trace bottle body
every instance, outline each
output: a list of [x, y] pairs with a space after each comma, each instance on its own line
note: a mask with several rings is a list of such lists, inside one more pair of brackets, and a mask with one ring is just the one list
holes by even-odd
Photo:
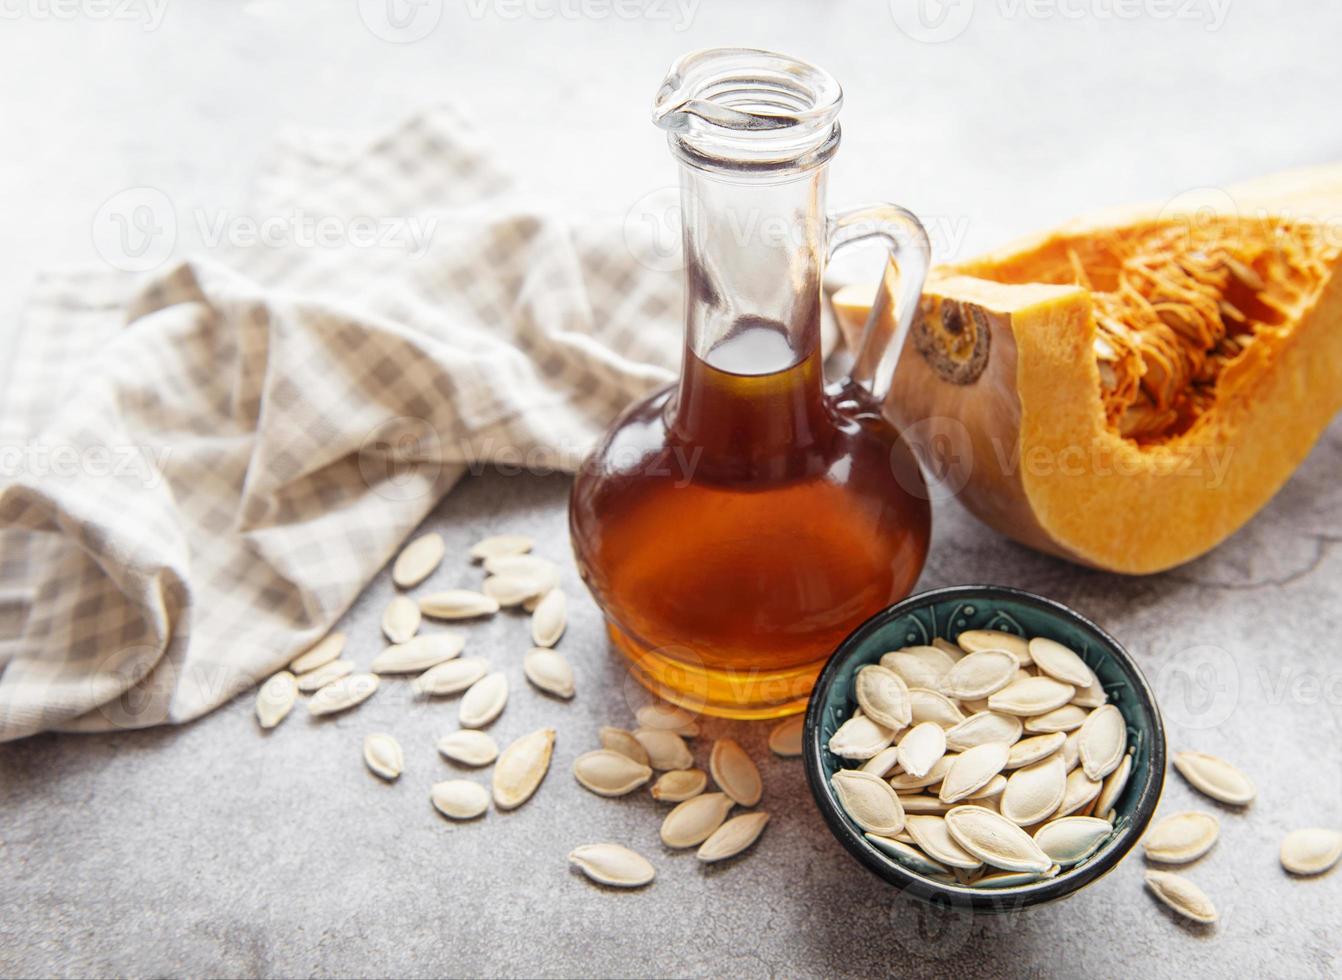
[[[629, 660], [636, 677], [660, 696], [712, 714], [763, 718], [800, 710], [824, 661], [856, 625], [912, 589], [924, 563], [930, 531], [930, 509], [916, 461], [895, 431], [877, 417], [848, 415], [822, 387], [819, 352], [814, 348], [793, 364], [768, 374], [734, 375], [687, 350], [681, 383], [634, 406], [617, 422], [576, 479], [569, 516], [579, 570], [607, 617], [613, 642]], [[685, 390], [693, 389], [694, 407], [686, 408]]]

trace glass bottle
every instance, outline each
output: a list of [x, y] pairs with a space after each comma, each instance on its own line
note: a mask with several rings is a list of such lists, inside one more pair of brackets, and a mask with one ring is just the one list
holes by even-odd
[[[826, 216], [826, 165], [839, 145], [840, 86], [822, 69], [780, 55], [750, 49], [714, 49], [688, 55], [675, 64], [656, 97], [653, 114], [679, 163], [686, 280], [685, 345], [679, 382], [627, 409], [582, 467], [571, 494], [570, 525], [579, 570], [607, 618], [609, 633], [637, 679], [659, 696], [706, 714], [765, 718], [800, 710], [824, 661], [855, 626], [913, 588], [925, 560], [930, 530], [929, 498], [913, 454], [880, 412], [927, 271], [928, 238], [912, 213], [888, 204]], [[845, 244], [874, 237], [887, 242], [893, 259], [882, 296], [897, 296], [897, 317], [874, 310], [850, 377], [826, 387], [820, 351], [821, 279], [826, 259]]]

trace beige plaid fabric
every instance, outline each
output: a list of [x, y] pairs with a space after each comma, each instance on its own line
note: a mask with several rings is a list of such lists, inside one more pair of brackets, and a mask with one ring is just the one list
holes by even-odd
[[43, 278], [22, 327], [0, 412], [0, 741], [50, 729], [90, 731], [188, 721], [247, 689], [322, 636], [466, 467], [491, 460], [570, 469], [629, 400], [669, 380], [679, 357], [680, 283], [639, 221], [575, 226], [527, 202], [454, 113], [437, 109], [368, 142], [302, 134], [285, 139], [266, 168], [245, 216], [295, 225], [315, 216], [346, 230], [371, 217], [432, 228], [416, 249], [287, 241], [212, 246], [203, 257], [136, 276], [105, 270]]

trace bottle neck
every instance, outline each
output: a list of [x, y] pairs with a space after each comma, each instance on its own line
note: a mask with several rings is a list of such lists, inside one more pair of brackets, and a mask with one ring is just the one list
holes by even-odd
[[784, 180], [753, 177], [729, 181], [685, 165], [682, 169], [682, 206], [686, 285], [685, 357], [670, 426], [673, 436], [703, 452], [707, 474], [724, 479], [754, 480], [794, 478], [808, 472], [831, 427], [824, 407], [819, 330], [821, 283], [825, 253], [825, 173], [822, 165]]
[[686, 353], [733, 374], [758, 375], [775, 373], [797, 363], [818, 347], [821, 286], [824, 260], [826, 168], [822, 165], [786, 179], [751, 176], [731, 180], [682, 164], [681, 171], [682, 232], [686, 275]]

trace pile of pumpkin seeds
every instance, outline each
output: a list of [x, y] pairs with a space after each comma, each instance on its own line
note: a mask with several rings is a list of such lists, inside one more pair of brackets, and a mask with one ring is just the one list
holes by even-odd
[[[835, 772], [830, 781], [842, 806], [874, 846], [905, 867], [932, 880], [984, 888], [1008, 887], [1048, 879], [1088, 861], [1114, 834], [1115, 804], [1130, 779], [1133, 761], [1124, 720], [1080, 655], [1055, 641], [990, 630], [961, 632], [954, 644], [942, 638], [886, 654], [879, 663], [860, 668], [853, 683], [857, 708], [829, 740], [830, 752], [860, 765]], [[1215, 815], [1190, 810], [1156, 821], [1142, 838], [1147, 861], [1182, 866], [1209, 852], [1220, 832]], [[1229, 762], [1205, 753], [1181, 752], [1172, 757], [1174, 767], [1198, 792], [1229, 806], [1244, 807], [1256, 796], [1252, 782]], [[1288, 835], [1281, 847], [1282, 866], [1297, 876], [1323, 873], [1342, 859], [1342, 832], [1310, 827]], [[1144, 877], [1154, 896], [1181, 915], [1202, 924], [1217, 921], [1215, 905], [1193, 881], [1167, 870], [1149, 870]]]
[[[557, 733], [548, 727], [523, 736], [502, 750], [484, 729], [502, 714], [509, 697], [507, 676], [481, 658], [465, 656], [466, 636], [454, 631], [420, 633], [425, 618], [460, 622], [490, 616], [507, 606], [529, 611], [532, 647], [523, 658], [523, 673], [533, 686], [554, 697], [573, 698], [577, 687], [568, 660], [553, 648], [564, 634], [568, 609], [555, 564], [532, 554], [532, 539], [513, 534], [488, 537], [471, 548], [470, 558], [481, 563], [487, 576], [479, 590], [453, 589], [413, 598], [404, 591], [390, 600], [380, 625], [389, 644], [362, 674], [344, 655], [346, 636], [333, 631], [260, 686], [255, 709], [262, 729], [280, 725], [304, 693], [313, 717], [352, 709], [375, 694], [383, 676], [415, 674], [413, 690], [423, 697], [459, 696], [459, 729], [440, 738], [436, 749], [446, 758], [467, 767], [494, 766], [491, 788], [462, 777], [433, 783], [428, 796], [439, 813], [452, 820], [479, 819], [493, 805], [502, 811], [522, 805], [537, 791], [548, 770]], [[713, 742], [707, 773], [697, 768], [686, 740], [699, 734], [695, 717], [678, 707], [652, 703], [637, 710], [635, 731], [605, 726], [597, 733], [601, 748], [578, 757], [573, 768], [578, 782], [593, 793], [609, 797], [625, 795], [653, 780], [651, 797], [675, 805], [663, 820], [661, 839], [670, 848], [696, 847], [700, 861], [717, 862], [743, 853], [760, 837], [770, 817], [765, 811], [751, 809], [727, 819], [734, 805], [752, 809], [760, 800], [763, 788], [758, 769], [738, 743], [728, 737]], [[649, 883], [656, 873], [648, 860], [620, 844], [600, 843], [576, 847], [568, 859], [592, 879], [609, 886], [637, 887]], [[402, 591], [416, 588], [439, 567], [447, 550], [440, 535], [430, 532], [408, 543], [393, 563], [392, 580]], [[366, 736], [361, 749], [366, 767], [385, 780], [398, 780], [405, 768], [403, 748], [391, 734], [377, 731]], [[780, 725], [770, 744], [780, 755], [800, 755], [801, 717]], [[707, 793], [710, 772], [718, 791]]]
[[[255, 707], [261, 727], [270, 729], [285, 719], [302, 693], [310, 693], [309, 714], [319, 716], [350, 710], [374, 695], [383, 676], [414, 674], [413, 690], [425, 698], [461, 695], [458, 711], [460, 729], [439, 740], [438, 751], [459, 764], [480, 767], [494, 765], [491, 790], [470, 779], [450, 779], [433, 784], [428, 795], [439, 812], [451, 819], [470, 819], [484, 815], [491, 802], [501, 810], [520, 806], [536, 791], [548, 770], [556, 733], [547, 727], [519, 738], [501, 751], [484, 729], [502, 713], [509, 696], [507, 677], [481, 658], [461, 656], [466, 646], [466, 636], [456, 631], [420, 633], [423, 618], [457, 621], [493, 615], [505, 606], [522, 606], [530, 611], [531, 649], [523, 659], [524, 674], [533, 685], [550, 695], [570, 699], [575, 693], [574, 674], [566, 659], [552, 648], [565, 633], [567, 600], [559, 587], [559, 566], [530, 553], [534, 542], [523, 535], [498, 535], [478, 542], [469, 556], [482, 564], [487, 576], [480, 591], [458, 589], [423, 596], [417, 600], [403, 592], [390, 600], [380, 624], [389, 645], [374, 659], [366, 673], [356, 673], [354, 662], [343, 658], [347, 637], [337, 631], [329, 634], [261, 686]], [[441, 535], [430, 533], [414, 539], [399, 554], [392, 567], [393, 582], [402, 590], [414, 589], [440, 566], [446, 551]], [[366, 766], [383, 779], [396, 780], [404, 770], [404, 751], [393, 735], [380, 732], [367, 735], [362, 746]]]
[[[757, 765], [735, 740], [723, 737], [713, 742], [707, 772], [697, 767], [689, 744], [700, 732], [695, 717], [680, 707], [651, 703], [636, 710], [637, 729], [631, 731], [606, 725], [597, 733], [601, 747], [580, 755], [573, 764], [575, 779], [586, 789], [601, 797], [622, 797], [651, 782], [650, 795], [660, 802], [675, 804], [661, 823], [660, 836], [664, 845], [675, 850], [695, 847], [700, 861], [711, 863], [734, 857], [751, 847], [761, 835], [770, 818], [767, 812], [753, 809], [763, 796], [763, 785]], [[570, 861], [590, 877], [602, 884], [635, 887], [651, 882], [654, 871], [647, 859], [618, 844], [581, 846], [570, 854]], [[728, 819], [733, 807], [739, 805], [747, 810]], [[718, 790], [707, 793], [710, 776]]]
[[858, 708], [829, 739], [831, 753], [861, 765], [836, 771], [830, 782], [841, 804], [872, 844], [902, 865], [936, 880], [984, 888], [1010, 887], [1051, 877], [1092, 857], [1114, 832], [1114, 805], [1127, 783], [1133, 766], [1125, 721], [1087, 664], [1073, 650], [1044, 637], [1029, 639], [991, 629], [961, 632], [955, 644], [943, 639], [891, 652], [857, 672], [853, 688]]

